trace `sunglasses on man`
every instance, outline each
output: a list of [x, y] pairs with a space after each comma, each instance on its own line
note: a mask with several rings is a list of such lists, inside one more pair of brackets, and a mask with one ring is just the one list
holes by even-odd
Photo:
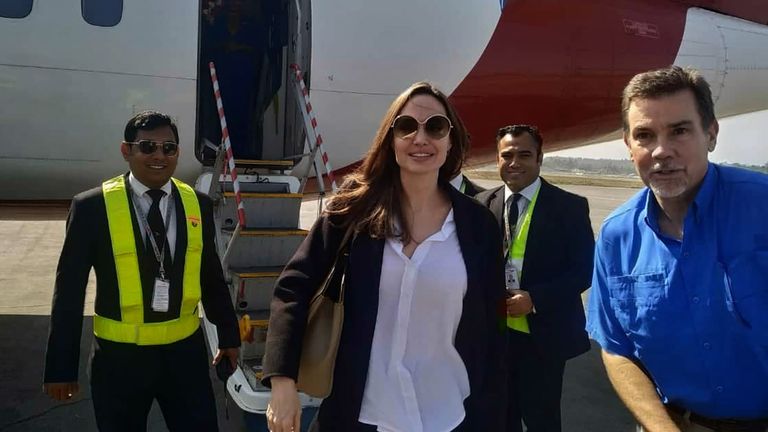
[[401, 115], [395, 118], [391, 126], [395, 138], [404, 139], [412, 138], [417, 132], [422, 125], [426, 133], [431, 139], [441, 139], [448, 135], [453, 127], [450, 120], [444, 115], [440, 114], [434, 114], [422, 122], [409, 115]]
[[178, 150], [178, 143], [171, 141], [160, 142], [148, 140], [141, 140], [134, 142], [123, 142], [127, 145], [132, 146], [138, 146], [140, 152], [147, 155], [151, 155], [157, 151], [158, 147], [162, 149], [163, 154], [167, 156], [173, 156], [177, 154]]

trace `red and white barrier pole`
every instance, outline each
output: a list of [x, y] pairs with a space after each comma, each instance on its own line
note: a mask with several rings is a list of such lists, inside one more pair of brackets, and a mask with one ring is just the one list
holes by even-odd
[[222, 140], [225, 146], [226, 158], [226, 166], [228, 166], [232, 180], [237, 208], [238, 218], [240, 224], [244, 229], [246, 219], [240, 191], [240, 186], [237, 177], [234, 158], [230, 139], [226, 122], [220, 90], [216, 74], [216, 70], [213, 62], [209, 62], [210, 75], [212, 80], [221, 127], [222, 133]]
[[[332, 190], [335, 192], [338, 188], [336, 184], [332, 168], [329, 162], [329, 159], [323, 145], [323, 140], [318, 128], [317, 120], [309, 100], [309, 94], [303, 80], [302, 72], [297, 64], [293, 64], [289, 67], [294, 70], [296, 79], [300, 87], [301, 93], [303, 97], [305, 108], [302, 112], [303, 116], [308, 116], [312, 129], [312, 133], [314, 136], [316, 145], [319, 147], [321, 153], [321, 157], [325, 167], [327, 175], [330, 181]], [[319, 178], [318, 181], [322, 181], [322, 175], [317, 173]]]

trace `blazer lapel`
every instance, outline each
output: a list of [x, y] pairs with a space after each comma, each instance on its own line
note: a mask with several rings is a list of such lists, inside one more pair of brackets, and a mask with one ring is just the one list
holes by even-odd
[[504, 233], [504, 185], [496, 190], [494, 192], [490, 198], [488, 206], [494, 215], [497, 221], [499, 226], [500, 232]]
[[552, 186], [543, 179], [534, 210], [532, 214], [525, 251], [521, 284], [525, 284], [524, 280], [530, 279], [530, 271], [525, 271], [525, 263], [531, 260], [537, 260], [542, 258], [540, 249], [545, 242], [541, 239], [549, 235], [544, 227], [548, 226], [548, 220], [550, 216], [551, 192]]
[[183, 263], [187, 247], [187, 237], [186, 216], [179, 192], [175, 184], [172, 184], [172, 190], [175, 208], [176, 230], [176, 238], [174, 256], [174, 269], [180, 268], [176, 263]]

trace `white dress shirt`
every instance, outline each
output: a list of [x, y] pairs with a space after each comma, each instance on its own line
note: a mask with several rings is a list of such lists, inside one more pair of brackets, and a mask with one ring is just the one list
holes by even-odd
[[[165, 253], [170, 253], [171, 260], [173, 260], [175, 250], [176, 234], [175, 205], [169, 205], [168, 201], [171, 197], [172, 191], [171, 181], [169, 180], [161, 189], [166, 193], [161, 199], [159, 205], [161, 215], [166, 226], [166, 236], [170, 250]], [[141, 183], [131, 172], [127, 178], [135, 196], [131, 197], [138, 204], [146, 216], [149, 211], [152, 202], [152, 198], [147, 192], [150, 188]], [[139, 227], [142, 231], [142, 240], [146, 242], [147, 235], [143, 230], [141, 222], [139, 222]], [[170, 215], [166, 214], [170, 206]], [[142, 215], [136, 215], [137, 221]], [[162, 245], [157, 246], [162, 248]]]
[[467, 289], [467, 276], [451, 209], [440, 230], [418, 245], [410, 259], [403, 252], [404, 245], [397, 239], [387, 239], [383, 255], [379, 292], [378, 310], [369, 363], [369, 369], [359, 418], [360, 422], [377, 426], [377, 430], [384, 432], [449, 432], [463, 421], [465, 414], [463, 402], [471, 393], [466, 368], [454, 345], [455, 337], [463, 309], [463, 299]]
[[[538, 191], [541, 185], [541, 178], [537, 177], [534, 182], [533, 182], [518, 193], [523, 197], [517, 201], [518, 211], [518, 219], [517, 230], [520, 230], [522, 220], [521, 218], [527, 209], [537, 191]], [[513, 196], [514, 192], [510, 189], [508, 185], [505, 185], [504, 198], [505, 208], [506, 210], [506, 203], [509, 198]], [[504, 214], [505, 222], [505, 227], [507, 222], [506, 219], [508, 216], [505, 210]]]

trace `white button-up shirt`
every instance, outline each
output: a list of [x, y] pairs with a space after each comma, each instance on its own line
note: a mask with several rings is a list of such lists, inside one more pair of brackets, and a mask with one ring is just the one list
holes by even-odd
[[[534, 196], [541, 186], [541, 178], [537, 177], [532, 183], [520, 191], [519, 193], [523, 197], [517, 201], [518, 211], [518, 224], [517, 229], [519, 229], [522, 221], [522, 216], [526, 211], [528, 206], [532, 201]], [[504, 192], [504, 203], [513, 196], [514, 192], [510, 189], [508, 185], [505, 185]], [[506, 219], [508, 216], [505, 211], [504, 217], [506, 224]]]
[[[161, 189], [166, 193], [160, 200], [159, 207], [164, 223], [167, 223], [166, 230], [166, 236], [170, 250], [165, 253], [170, 253], [170, 258], [173, 259], [176, 241], [176, 230], [175, 209], [174, 205], [168, 206], [168, 201], [172, 195], [172, 188], [170, 179]], [[132, 199], [136, 200], [146, 217], [152, 203], [152, 199], [147, 193], [150, 189], [142, 183], [130, 172], [128, 180], [134, 195]], [[141, 238], [146, 242], [147, 235], [143, 229], [142, 223], [139, 221], [139, 228], [142, 234]], [[170, 215], [166, 214], [170, 206]], [[142, 215], [136, 214], [138, 220]], [[132, 208], [134, 214], [137, 212]], [[136, 197], [141, 197], [137, 201]], [[162, 245], [157, 246], [162, 248]]]
[[465, 414], [463, 402], [471, 393], [466, 368], [453, 343], [462, 313], [463, 299], [467, 289], [467, 276], [451, 209], [440, 231], [432, 235], [418, 246], [410, 259], [402, 252], [404, 246], [398, 239], [387, 239], [384, 250], [380, 282], [378, 311], [369, 363], [369, 369], [359, 419], [362, 423], [376, 425], [378, 431], [393, 432], [449, 432], [463, 421]]

